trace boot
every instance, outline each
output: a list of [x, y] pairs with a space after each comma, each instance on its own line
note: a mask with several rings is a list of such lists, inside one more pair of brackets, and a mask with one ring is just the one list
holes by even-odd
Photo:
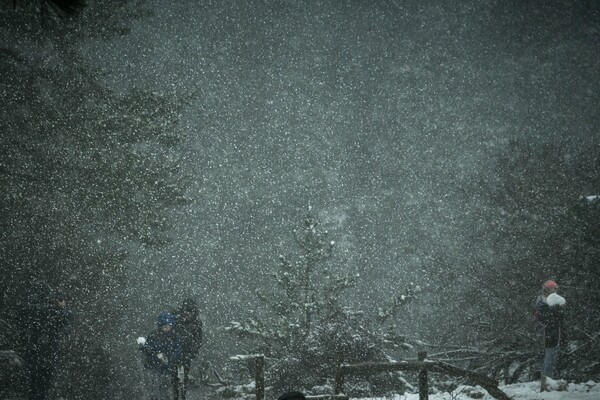
[[546, 376], [544, 375], [542, 375], [541, 378], [541, 383], [540, 392], [548, 391], [548, 389], [546, 380]]

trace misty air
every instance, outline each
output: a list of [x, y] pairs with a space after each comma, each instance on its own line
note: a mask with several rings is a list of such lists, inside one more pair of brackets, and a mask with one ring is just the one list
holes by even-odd
[[594, 400], [600, 396], [600, 3], [594, 0], [313, 0], [1, 0], [0, 5], [0, 177], [2, 181], [0, 247], [0, 399], [25, 400], [427, 400]]

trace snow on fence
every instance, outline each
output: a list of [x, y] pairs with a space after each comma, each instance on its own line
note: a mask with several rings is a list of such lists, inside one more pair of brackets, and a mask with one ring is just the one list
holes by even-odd
[[256, 354], [252, 355], [238, 355], [230, 358], [231, 360], [236, 361], [245, 361], [255, 359], [255, 380], [256, 400], [264, 400], [265, 392], [264, 368], [265, 364], [265, 356], [261, 354]]
[[[498, 382], [486, 375], [460, 368], [444, 362], [432, 360], [427, 360], [427, 352], [418, 352], [418, 360], [405, 360], [397, 362], [351, 364], [339, 363], [335, 376], [334, 395], [306, 396], [310, 400], [346, 400], [350, 398], [344, 394], [344, 377], [353, 373], [374, 373], [410, 370], [418, 372], [419, 400], [428, 400], [429, 396], [428, 381], [428, 371], [463, 377], [481, 386], [493, 397], [498, 400], [510, 400], [509, 396], [498, 387]], [[231, 357], [231, 360], [239, 361], [255, 359], [255, 376], [256, 400], [264, 400], [265, 392], [265, 381], [264, 376], [265, 356], [260, 354], [254, 355], [242, 355]]]
[[[251, 355], [237, 355], [229, 358], [233, 361], [242, 361], [255, 360], [255, 380], [256, 400], [264, 400], [265, 394], [265, 381], [264, 376], [265, 356], [261, 354], [255, 354]], [[306, 400], [349, 400], [348, 396], [332, 394], [330, 395], [306, 396]]]
[[429, 398], [428, 381], [428, 371], [463, 377], [479, 385], [486, 390], [494, 398], [500, 400], [511, 400], [508, 395], [498, 388], [498, 383], [494, 380], [485, 375], [457, 367], [440, 361], [427, 360], [427, 352], [419, 352], [417, 360], [406, 360], [397, 362], [375, 363], [349, 364], [340, 364], [336, 373], [335, 382], [335, 395], [343, 393], [344, 379], [345, 376], [355, 372], [366, 373], [374, 373], [404, 370], [409, 370], [418, 371], [419, 391], [419, 400], [426, 400]]

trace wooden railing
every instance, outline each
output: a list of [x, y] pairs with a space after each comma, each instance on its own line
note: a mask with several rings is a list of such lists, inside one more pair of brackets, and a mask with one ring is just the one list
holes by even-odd
[[494, 380], [482, 374], [457, 367], [443, 362], [432, 360], [427, 360], [427, 354], [424, 352], [420, 352], [417, 360], [408, 360], [396, 362], [378, 363], [346, 364], [341, 364], [338, 368], [336, 373], [334, 393], [337, 395], [344, 393], [344, 377], [353, 373], [360, 373], [362, 374], [409, 370], [418, 372], [419, 390], [419, 400], [427, 400], [429, 397], [428, 380], [428, 372], [442, 373], [444, 374], [463, 377], [481, 386], [493, 397], [498, 400], [510, 400], [509, 396], [498, 388], [498, 383]]
[[264, 376], [265, 356], [261, 354], [255, 354], [253, 355], [244, 355], [231, 357], [230, 359], [234, 361], [241, 361], [254, 359], [255, 363], [255, 380], [256, 396], [256, 400], [264, 400], [265, 394], [265, 381]]
[[[457, 367], [440, 361], [428, 360], [426, 352], [419, 352], [417, 360], [407, 360], [395, 362], [377, 363], [346, 364], [340, 363], [335, 374], [334, 395], [307, 396], [307, 400], [348, 400], [348, 396], [344, 395], [344, 377], [353, 373], [370, 374], [397, 371], [418, 371], [419, 400], [429, 400], [428, 376], [429, 372], [439, 373], [462, 377], [481, 386], [493, 397], [498, 400], [511, 400], [508, 395], [498, 388], [498, 382], [482, 374]], [[255, 374], [256, 400], [264, 400], [265, 394], [265, 381], [264, 377], [265, 355], [258, 354], [231, 357], [232, 360], [255, 360]]]

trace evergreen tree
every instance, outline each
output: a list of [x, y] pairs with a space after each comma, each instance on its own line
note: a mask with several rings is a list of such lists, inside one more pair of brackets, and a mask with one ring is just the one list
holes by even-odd
[[[499, 152], [493, 163], [493, 172], [478, 184], [472, 194], [478, 206], [465, 221], [465, 228], [473, 230], [464, 267], [471, 273], [455, 276], [452, 266], [447, 266], [439, 277], [440, 297], [461, 310], [448, 313], [448, 317], [456, 321], [452, 343], [464, 346], [457, 355], [471, 360], [467, 367], [507, 381], [535, 379], [539, 373], [541, 344], [541, 327], [532, 319], [532, 303], [545, 279], [557, 279], [568, 302], [567, 321], [563, 338], [570, 341], [577, 338], [579, 345], [598, 354], [593, 343], [599, 328], [590, 315], [597, 315], [590, 297], [596, 290], [589, 285], [592, 265], [598, 261], [597, 219], [595, 202], [580, 194], [598, 185], [594, 172], [598, 169], [597, 151], [570, 153], [567, 147], [554, 144], [543, 144], [514, 140]], [[583, 351], [566, 350], [569, 357], [560, 357], [563, 376], [584, 380], [583, 370], [592, 371], [594, 364], [585, 358]], [[454, 294], [451, 288], [460, 287], [464, 289]], [[564, 341], [563, 349], [573, 345]], [[591, 321], [582, 324], [574, 321]], [[452, 282], [448, 286], [441, 282]]]
[[[334, 254], [335, 242], [330, 240], [327, 231], [322, 231], [317, 220], [309, 209], [301, 228], [293, 230], [294, 242], [300, 252], [295, 262], [281, 254], [279, 268], [272, 273], [275, 291], [271, 293], [257, 292], [257, 296], [263, 306], [264, 313], [243, 322], [232, 322], [225, 330], [241, 338], [250, 339], [258, 353], [264, 354], [267, 358], [266, 378], [270, 387], [276, 392], [292, 387], [303, 388], [314, 393], [331, 393], [330, 381], [333, 377], [336, 366], [341, 362], [389, 361], [387, 349], [412, 348], [407, 340], [395, 331], [398, 315], [402, 305], [413, 299], [417, 289], [413, 288], [406, 293], [393, 297], [390, 306], [378, 309], [376, 314], [371, 316], [371, 322], [362, 312], [344, 304], [344, 294], [355, 287], [358, 276], [340, 276], [325, 264]], [[352, 393], [363, 394], [385, 393], [393, 387], [400, 390], [404, 385], [400, 374], [382, 374], [367, 381], [360, 377]]]
[[[77, 27], [74, 20], [59, 26], [48, 24], [43, 29], [33, 28], [27, 10], [16, 9], [15, 13], [1, 13], [3, 38], [13, 39], [0, 42], [0, 70], [3, 94], [0, 98], [0, 180], [5, 191], [0, 201], [0, 244], [2, 251], [0, 266], [2, 298], [2, 319], [8, 322], [13, 339], [20, 322], [12, 318], [19, 301], [33, 279], [41, 279], [66, 293], [68, 305], [76, 311], [76, 318], [65, 341], [64, 358], [57, 376], [57, 395], [72, 398], [112, 398], [115, 390], [135, 396], [135, 386], [130, 384], [119, 387], [119, 382], [133, 378], [120, 376], [120, 369], [126, 369], [123, 360], [111, 359], [119, 351], [108, 346], [114, 344], [115, 328], [122, 323], [127, 305], [129, 250], [141, 247], [162, 247], [171, 243], [169, 209], [186, 203], [185, 191], [188, 184], [176, 149], [183, 135], [178, 123], [181, 108], [187, 104], [187, 97], [136, 90], [118, 92], [101, 85], [101, 75], [78, 56], [76, 33], [62, 34], [67, 25]], [[5, 347], [15, 349], [15, 341], [7, 340]]]

